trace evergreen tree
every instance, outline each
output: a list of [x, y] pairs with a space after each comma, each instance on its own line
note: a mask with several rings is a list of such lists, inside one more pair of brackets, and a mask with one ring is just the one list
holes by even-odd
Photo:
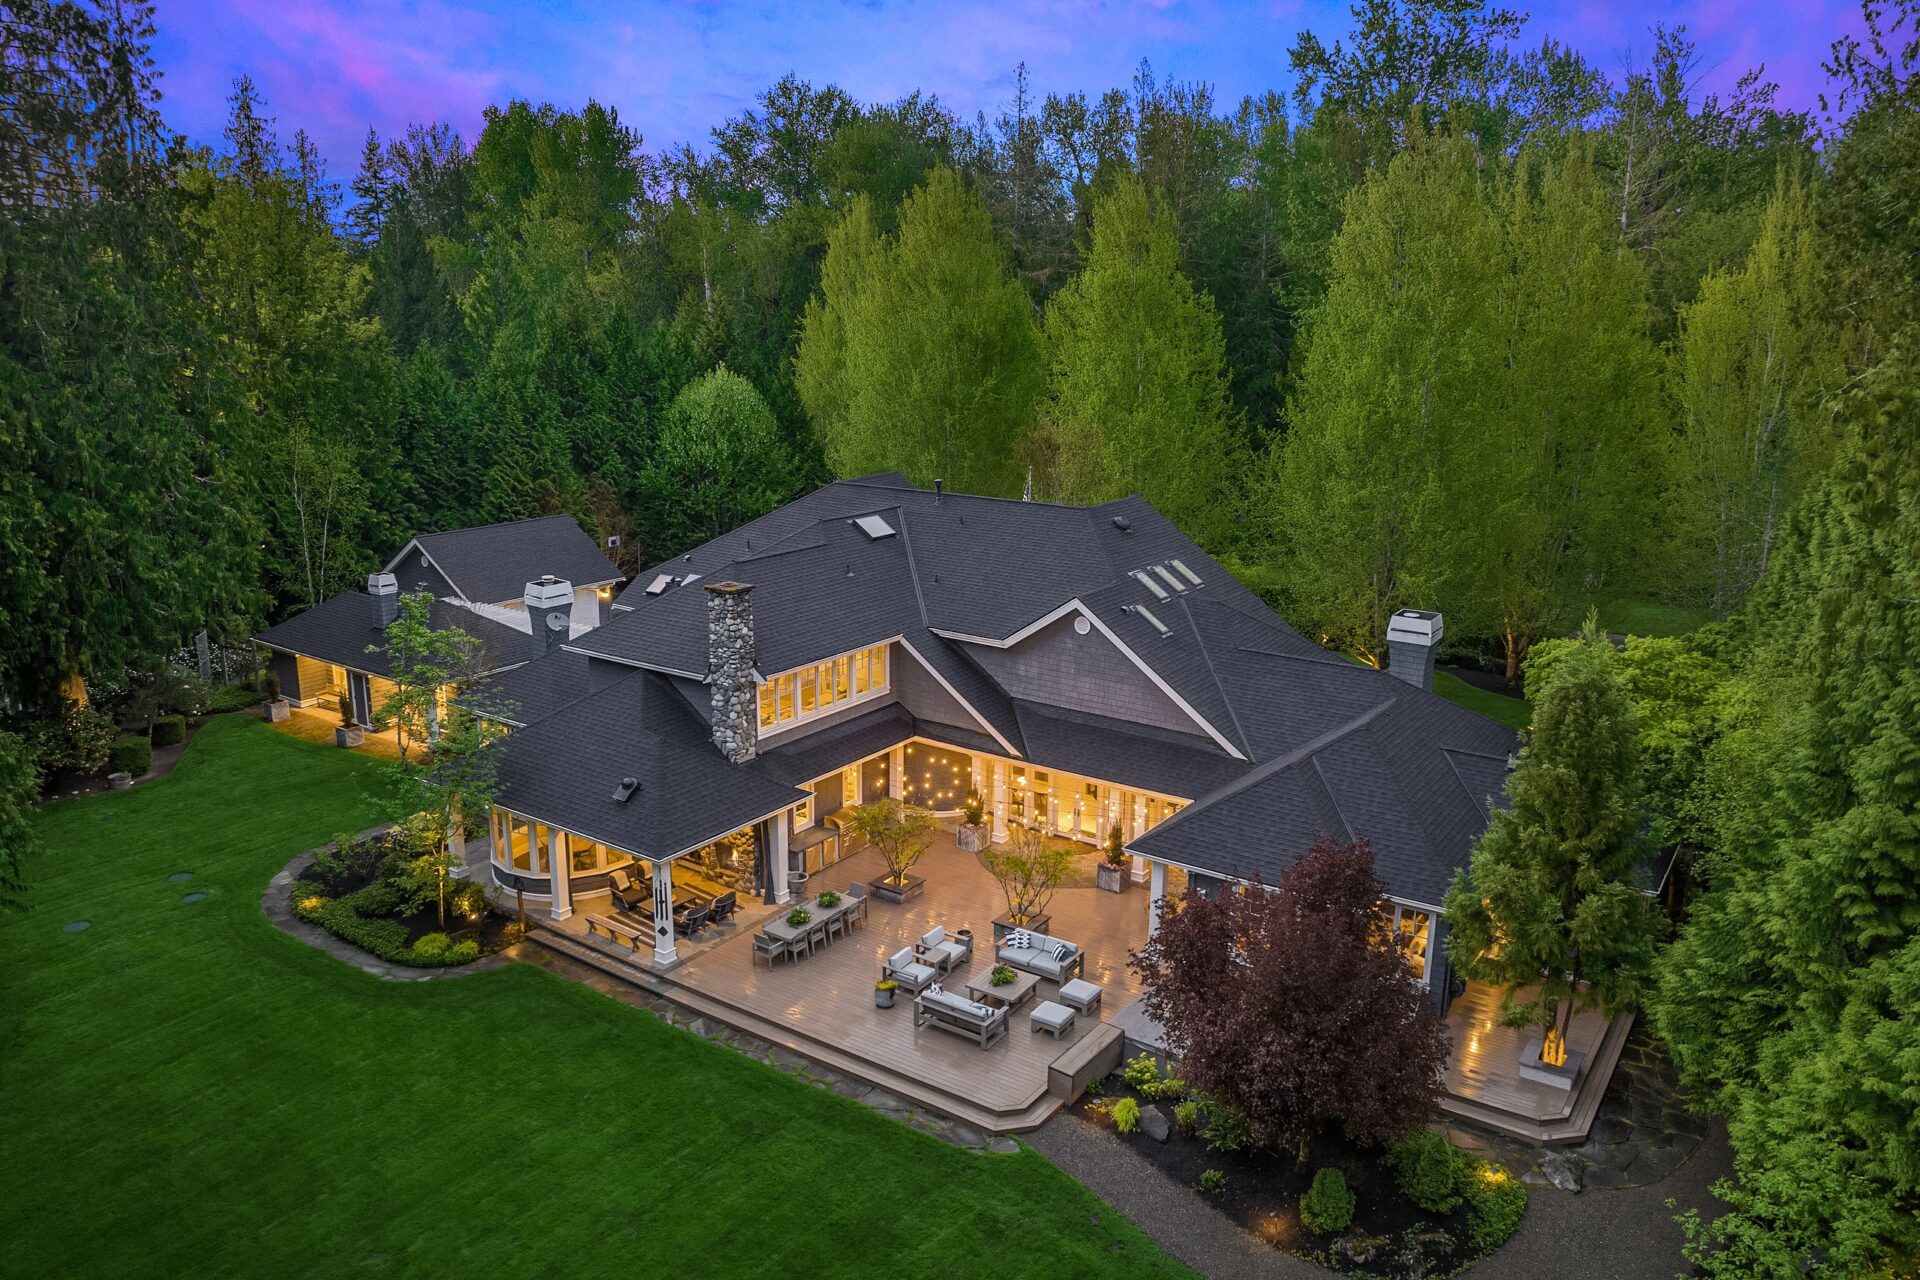
[[391, 182], [388, 173], [387, 156], [375, 130], [369, 126], [363, 145], [359, 169], [351, 187], [356, 203], [347, 215], [346, 226], [349, 234], [363, 246], [372, 247], [379, 243], [388, 215]]
[[1548, 680], [1533, 682], [1533, 727], [1506, 788], [1512, 807], [1496, 812], [1467, 868], [1457, 873], [1444, 901], [1449, 961], [1465, 977], [1503, 987], [1502, 1018], [1508, 1026], [1540, 1026], [1546, 1032], [1545, 1058], [1564, 1053], [1566, 1032], [1577, 1009], [1599, 1008], [1610, 1015], [1639, 1001], [1651, 960], [1659, 924], [1649, 901], [1632, 883], [1633, 864], [1640, 851], [1639, 781], [1632, 711], [1610, 646], [1591, 621], [1578, 647], [1559, 656]]
[[1226, 373], [1220, 321], [1209, 300], [1195, 290], [1178, 269], [1179, 248], [1170, 214], [1151, 205], [1143, 183], [1125, 176], [1096, 204], [1088, 263], [1048, 304], [1045, 329], [1050, 386], [1045, 408], [1052, 450], [1052, 487], [1066, 502], [1098, 502], [1137, 491], [1192, 536], [1213, 543], [1226, 527], [1229, 486], [1238, 473], [1238, 434]]
[[653, 559], [664, 559], [735, 528], [785, 502], [793, 495], [797, 468], [772, 413], [752, 384], [722, 366], [687, 385], [667, 410], [640, 481], [641, 509], [650, 530], [649, 548]]
[[[813, 391], [807, 405], [834, 471], [843, 477], [894, 468], [921, 484], [942, 476], [958, 490], [1011, 495], [1017, 491], [1041, 380], [1039, 345], [1028, 302], [1008, 273], [984, 208], [951, 170], [939, 168], [905, 202], [898, 234], [883, 241], [842, 306], [825, 302], [823, 315], [805, 331], [796, 359], [798, 384]], [[836, 325], [844, 337], [838, 351], [830, 338]]]
[[1764, 573], [1793, 499], [1808, 477], [1818, 475], [1831, 459], [1831, 441], [1819, 397], [1838, 373], [1820, 315], [1823, 305], [1808, 194], [1798, 179], [1783, 178], [1766, 210], [1759, 235], [1741, 271], [1707, 276], [1694, 302], [1681, 308], [1672, 372], [1673, 395], [1682, 415], [1678, 435], [1681, 486], [1693, 496], [1690, 547], [1700, 563], [1695, 578], [1717, 616], [1731, 612]]
[[28, 746], [18, 735], [0, 731], [0, 911], [23, 910], [24, 874], [25, 864], [40, 848], [30, 817], [39, 792], [38, 773]]

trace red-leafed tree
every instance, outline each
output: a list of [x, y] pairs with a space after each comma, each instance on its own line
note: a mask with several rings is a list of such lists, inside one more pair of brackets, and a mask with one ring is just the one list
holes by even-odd
[[1323, 838], [1270, 890], [1258, 884], [1208, 900], [1193, 892], [1165, 910], [1154, 938], [1129, 961], [1145, 982], [1145, 1009], [1161, 1023], [1187, 1083], [1246, 1113], [1258, 1143], [1304, 1156], [1311, 1138], [1335, 1124], [1363, 1145], [1389, 1141], [1419, 1125], [1438, 1098], [1448, 1047], [1446, 1034], [1389, 925], [1370, 847], [1364, 841], [1344, 846]]

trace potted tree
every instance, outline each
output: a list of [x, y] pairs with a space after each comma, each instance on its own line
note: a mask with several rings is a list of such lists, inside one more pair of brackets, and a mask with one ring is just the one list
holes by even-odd
[[874, 895], [893, 902], [903, 902], [924, 890], [924, 879], [908, 873], [931, 846], [938, 827], [933, 814], [923, 807], [906, 804], [885, 796], [853, 810], [848, 826], [879, 852], [888, 869], [888, 874], [873, 884]]
[[364, 731], [353, 721], [352, 700], [348, 694], [342, 693], [339, 699], [339, 712], [340, 724], [335, 731], [336, 745], [345, 748], [358, 747], [364, 740]]
[[1103, 844], [1103, 858], [1096, 870], [1096, 881], [1098, 888], [1115, 893], [1123, 892], [1126, 884], [1125, 873], [1126, 856], [1123, 849], [1122, 829], [1116, 823], [1110, 830]]
[[995, 921], [996, 941], [1013, 928], [1031, 929], [1044, 933], [1051, 917], [1045, 912], [1054, 892], [1071, 867], [1072, 854], [1065, 846], [1049, 846], [1044, 832], [1024, 827], [1013, 828], [1006, 846], [984, 850], [981, 858], [1004, 892], [1009, 907], [1005, 916]]
[[963, 807], [962, 822], [955, 837], [961, 851], [977, 853], [986, 848], [989, 843], [988, 829], [985, 822], [984, 801], [977, 790], [969, 790]]

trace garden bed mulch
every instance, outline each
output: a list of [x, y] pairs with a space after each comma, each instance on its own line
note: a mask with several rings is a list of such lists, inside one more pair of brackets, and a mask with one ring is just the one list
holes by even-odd
[[[1106, 1079], [1102, 1096], [1085, 1095], [1072, 1110], [1082, 1121], [1104, 1128], [1172, 1181], [1200, 1192], [1201, 1198], [1252, 1236], [1290, 1253], [1347, 1274], [1391, 1280], [1438, 1280], [1461, 1270], [1484, 1254], [1471, 1243], [1469, 1210], [1464, 1206], [1442, 1214], [1422, 1209], [1401, 1193], [1379, 1150], [1363, 1149], [1334, 1133], [1315, 1140], [1305, 1161], [1263, 1150], [1214, 1151], [1199, 1134], [1183, 1134], [1174, 1123], [1174, 1102], [1149, 1100], [1115, 1074]], [[1342, 1233], [1318, 1234], [1301, 1222], [1298, 1205], [1318, 1171], [1327, 1166], [1341, 1170], [1355, 1198], [1352, 1227]], [[1122, 1096], [1135, 1099], [1144, 1117], [1155, 1108], [1167, 1122], [1168, 1137], [1162, 1142], [1149, 1134], [1147, 1124], [1132, 1134], [1118, 1134], [1109, 1109]], [[1225, 1175], [1224, 1187], [1205, 1191], [1202, 1178], [1211, 1170]]]
[[[523, 931], [519, 920], [495, 910], [482, 911], [477, 921], [461, 914], [450, 904], [443, 924], [437, 901], [429, 901], [418, 909], [379, 913], [366, 919], [397, 923], [404, 932], [397, 954], [369, 953], [391, 964], [422, 963], [433, 965], [462, 962], [426, 961], [403, 954], [429, 934], [443, 934], [451, 946], [470, 941], [478, 945], [478, 959], [495, 954], [519, 941]], [[304, 869], [293, 889], [295, 913], [364, 950], [369, 950], [361, 941], [330, 925], [323, 913], [310, 912], [306, 901], [316, 894], [328, 901], [348, 900], [375, 886], [385, 873], [376, 856], [363, 856], [347, 860], [347, 865], [328, 875], [319, 859]], [[379, 853], [395, 848], [398, 837], [390, 830], [361, 835], [352, 842], [354, 847]], [[465, 887], [463, 880], [449, 884], [449, 894]]]

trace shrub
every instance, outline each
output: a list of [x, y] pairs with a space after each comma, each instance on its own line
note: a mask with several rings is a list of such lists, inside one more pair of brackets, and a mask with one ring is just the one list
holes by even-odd
[[204, 703], [207, 713], [214, 714], [237, 711], [255, 706], [263, 700], [262, 692], [246, 684], [232, 684], [215, 689], [208, 694]]
[[416, 956], [431, 963], [441, 960], [451, 948], [452, 942], [444, 932], [429, 932], [413, 942], [413, 950]]
[[340, 900], [352, 903], [354, 911], [364, 916], [379, 917], [390, 917], [398, 913], [406, 899], [402, 889], [382, 879], [368, 885]]
[[1482, 1252], [1490, 1252], [1506, 1242], [1518, 1228], [1527, 1206], [1527, 1189], [1518, 1179], [1499, 1167], [1475, 1161], [1478, 1166], [1465, 1180], [1465, 1193], [1469, 1208], [1469, 1237], [1474, 1248]]
[[1105, 1078], [1097, 1078], [1088, 1082], [1084, 1092], [1088, 1098], [1100, 1098], [1105, 1092]]
[[278, 699], [282, 693], [282, 686], [277, 673], [270, 669], [262, 670], [259, 680], [259, 687], [266, 700]]
[[785, 915], [785, 921], [789, 926], [796, 927], [806, 924], [811, 921], [811, 913], [802, 907], [794, 907]]
[[1351, 1225], [1356, 1198], [1340, 1170], [1327, 1166], [1316, 1173], [1307, 1193], [1300, 1201], [1299, 1209], [1302, 1222], [1309, 1230], [1324, 1234], [1343, 1231]]
[[822, 908], [830, 909], [835, 907], [841, 902], [841, 896], [834, 891], [826, 890], [818, 894], [817, 901]]
[[1140, 1111], [1138, 1103], [1131, 1097], [1123, 1097], [1114, 1104], [1113, 1114], [1117, 1130], [1123, 1134], [1130, 1134], [1139, 1131]]
[[1005, 986], [1015, 981], [1015, 973], [1011, 966], [997, 964], [990, 970], [990, 985], [995, 986]]
[[1160, 1079], [1159, 1069], [1156, 1061], [1150, 1054], [1142, 1053], [1124, 1064], [1122, 1075], [1128, 1085], [1144, 1093], [1158, 1083]]
[[453, 965], [469, 963], [477, 959], [480, 954], [480, 945], [477, 940], [467, 939], [456, 944], [447, 952], [446, 959], [448, 964]]
[[1386, 1163], [1394, 1172], [1399, 1189], [1418, 1206], [1431, 1212], [1449, 1212], [1460, 1204], [1462, 1191], [1471, 1171], [1472, 1158], [1450, 1144], [1437, 1132], [1417, 1130], [1393, 1143], [1387, 1152]]
[[1227, 1181], [1225, 1174], [1219, 1169], [1207, 1169], [1200, 1176], [1198, 1183], [1198, 1189], [1205, 1193], [1217, 1195], [1224, 1191]]
[[1197, 1130], [1200, 1120], [1200, 1105], [1198, 1101], [1190, 1099], [1179, 1103], [1174, 1107], [1174, 1120], [1177, 1128], [1183, 1134], [1191, 1135]]
[[449, 905], [454, 912], [471, 921], [477, 922], [483, 919], [490, 905], [486, 890], [480, 883], [469, 881], [453, 886], [449, 895]]
[[69, 700], [63, 703], [60, 713], [30, 725], [25, 735], [37, 769], [43, 777], [63, 768], [81, 774], [96, 774], [107, 764], [113, 741], [119, 734], [112, 720], [93, 709]]
[[151, 739], [154, 746], [161, 747], [176, 745], [184, 741], [186, 730], [185, 716], [178, 714], [157, 716], [153, 722]]
[[1253, 1135], [1251, 1124], [1245, 1113], [1236, 1108], [1217, 1099], [1208, 1099], [1204, 1106], [1207, 1122], [1201, 1134], [1209, 1149], [1220, 1151], [1237, 1151], [1252, 1145]]
[[145, 735], [127, 734], [116, 738], [110, 748], [107, 767], [110, 773], [126, 773], [137, 777], [149, 771], [152, 763], [152, 745]]
[[1156, 1100], [1177, 1100], [1185, 1096], [1187, 1089], [1186, 1082], [1181, 1078], [1169, 1075], [1157, 1082], [1139, 1087], [1145, 1097]]

